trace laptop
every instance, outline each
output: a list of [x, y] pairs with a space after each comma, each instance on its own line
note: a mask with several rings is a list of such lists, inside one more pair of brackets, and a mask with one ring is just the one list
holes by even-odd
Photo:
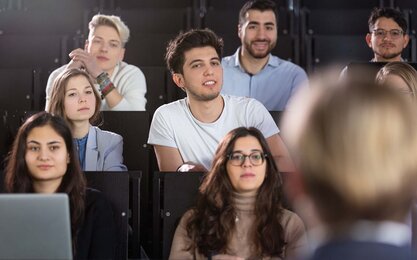
[[69, 203], [67, 194], [0, 194], [0, 259], [72, 259], [72, 248]]

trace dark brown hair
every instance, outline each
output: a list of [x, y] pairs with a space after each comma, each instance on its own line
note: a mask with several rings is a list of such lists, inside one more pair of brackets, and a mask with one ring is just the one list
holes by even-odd
[[255, 204], [255, 214], [256, 218], [251, 232], [252, 236], [249, 240], [253, 243], [255, 251], [253, 254], [260, 257], [267, 256], [281, 256], [285, 245], [283, 228], [280, 223], [282, 215], [282, 183], [280, 175], [269, 148], [265, 139], [261, 132], [255, 128], [239, 127], [228, 133], [218, 146], [213, 163], [212, 170], [208, 172], [200, 188], [200, 192], [197, 204], [192, 215], [187, 224], [187, 231], [192, 243], [189, 249], [194, 251], [196, 248], [201, 253], [208, 257], [212, 252], [222, 253], [227, 251], [231, 237], [235, 227], [235, 210], [232, 198], [233, 188], [227, 173], [226, 164], [228, 160], [227, 156], [232, 152], [237, 139], [248, 136], [253, 136], [258, 140], [266, 156], [266, 171], [265, 178], [258, 191]]
[[241, 25], [246, 22], [246, 13], [250, 10], [257, 10], [263, 12], [268, 10], [274, 12], [276, 19], [278, 18], [277, 10], [275, 2], [268, 0], [253, 0], [246, 2], [240, 10], [239, 15], [239, 24]]
[[369, 29], [371, 33], [377, 20], [382, 17], [393, 19], [401, 28], [406, 35], [407, 31], [407, 22], [404, 15], [401, 11], [391, 8], [374, 8], [369, 18], [368, 23]]
[[165, 58], [167, 66], [171, 73], [183, 73], [183, 67], [185, 60], [185, 52], [186, 52], [194, 48], [205, 47], [209, 46], [214, 48], [220, 60], [222, 56], [223, 46], [223, 40], [219, 37], [212, 31], [208, 29], [193, 29], [184, 33], [180, 33], [177, 37], [169, 42], [167, 48]]
[[27, 137], [34, 128], [48, 125], [52, 127], [56, 133], [63, 138], [69, 155], [70, 161], [61, 183], [56, 192], [66, 193], [69, 197], [71, 218], [71, 226], [73, 247], [75, 250], [77, 231], [82, 224], [84, 215], [86, 182], [84, 176], [79, 164], [77, 154], [73, 146], [73, 141], [70, 129], [66, 123], [61, 117], [52, 115], [46, 112], [40, 112], [27, 119], [25, 123], [20, 128], [14, 141], [8, 160], [5, 171], [5, 188], [7, 192], [14, 193], [34, 193], [33, 182], [25, 160], [27, 148]]

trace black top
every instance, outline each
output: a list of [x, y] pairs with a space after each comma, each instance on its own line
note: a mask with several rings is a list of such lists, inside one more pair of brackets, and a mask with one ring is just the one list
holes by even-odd
[[113, 215], [112, 207], [109, 201], [98, 191], [93, 189], [87, 188], [86, 195], [86, 200], [85, 217], [84, 222], [79, 231], [77, 237], [77, 244], [76, 251], [74, 255], [74, 259], [114, 259], [116, 244], [117, 242], [116, 237], [116, 227]]

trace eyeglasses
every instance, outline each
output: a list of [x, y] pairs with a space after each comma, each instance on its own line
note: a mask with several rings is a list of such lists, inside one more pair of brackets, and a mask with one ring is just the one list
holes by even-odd
[[387, 31], [383, 29], [376, 29], [371, 32], [376, 36], [374, 37], [381, 38], [385, 38], [389, 32], [390, 37], [393, 39], [397, 39], [401, 37], [404, 33], [402, 30], [398, 29], [393, 29], [389, 31]]
[[252, 165], [257, 166], [262, 164], [267, 156], [267, 155], [263, 153], [260, 151], [255, 151], [247, 155], [246, 155], [240, 152], [233, 152], [227, 156], [231, 164], [235, 166], [242, 166], [247, 158], [248, 158]]

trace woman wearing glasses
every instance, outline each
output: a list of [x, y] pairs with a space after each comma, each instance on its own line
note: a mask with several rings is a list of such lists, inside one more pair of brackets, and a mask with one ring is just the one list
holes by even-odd
[[391, 62], [382, 67], [377, 74], [376, 79], [377, 83], [383, 86], [388, 86], [393, 88], [403, 94], [409, 97], [413, 100], [417, 100], [416, 98], [417, 92], [417, 71], [410, 65], [404, 62]]
[[278, 257], [282, 259], [294, 256], [297, 250], [306, 246], [306, 240], [304, 224], [298, 216], [282, 207], [282, 185], [281, 178], [266, 141], [262, 134], [255, 128], [240, 127], [229, 132], [219, 145], [216, 152], [212, 169], [205, 178], [200, 188], [200, 195], [195, 208], [185, 213], [175, 233], [170, 254], [170, 259], [203, 259], [207, 258], [220, 259], [231, 257], [238, 259]]

